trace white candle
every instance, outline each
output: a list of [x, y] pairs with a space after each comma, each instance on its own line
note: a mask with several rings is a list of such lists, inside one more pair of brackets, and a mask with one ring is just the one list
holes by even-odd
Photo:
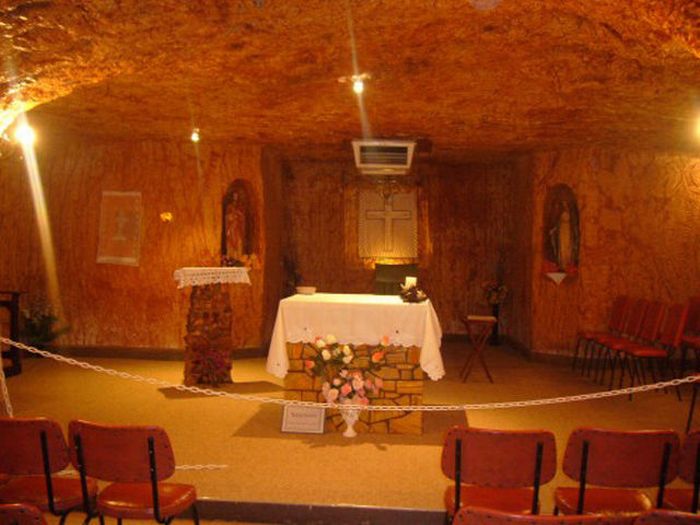
[[405, 282], [404, 287], [407, 288], [415, 287], [417, 284], [417, 277], [406, 276], [405, 278]]

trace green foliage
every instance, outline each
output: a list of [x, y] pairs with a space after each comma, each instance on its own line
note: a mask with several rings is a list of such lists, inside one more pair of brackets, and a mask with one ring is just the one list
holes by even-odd
[[29, 309], [22, 310], [20, 317], [20, 337], [24, 343], [32, 346], [39, 347], [50, 345], [56, 339], [70, 330], [69, 326], [55, 327], [59, 320], [52, 312], [51, 306], [46, 303], [33, 303]]

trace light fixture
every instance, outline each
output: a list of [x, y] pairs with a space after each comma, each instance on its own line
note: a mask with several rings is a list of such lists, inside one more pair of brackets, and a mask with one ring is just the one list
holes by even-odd
[[200, 140], [200, 133], [199, 128], [193, 128], [190, 138], [193, 143], [198, 143]]
[[338, 78], [338, 82], [343, 83], [352, 83], [352, 88], [355, 94], [360, 95], [364, 92], [365, 85], [365, 81], [370, 79], [371, 75], [368, 73], [363, 73], [347, 76], [343, 76]]
[[32, 127], [26, 122], [21, 122], [16, 128], [14, 132], [15, 140], [19, 142], [23, 146], [28, 147], [33, 145], [36, 139], [36, 134]]

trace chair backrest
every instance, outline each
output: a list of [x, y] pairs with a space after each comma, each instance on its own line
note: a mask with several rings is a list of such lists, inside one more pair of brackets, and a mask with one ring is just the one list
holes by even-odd
[[634, 299], [629, 307], [629, 311], [623, 331], [626, 336], [634, 338], [639, 335], [641, 327], [647, 307], [649, 303], [643, 299]]
[[546, 524], [551, 525], [587, 525], [591, 524], [602, 525], [632, 525], [634, 517], [622, 515], [611, 515], [607, 516], [595, 515], [571, 515], [565, 516], [514, 514], [496, 510], [474, 507], [463, 507], [456, 515], [452, 525], [507, 525], [511, 524], [532, 525]]
[[677, 303], [669, 306], [666, 312], [666, 315], [660, 329], [659, 342], [666, 347], [673, 348], [677, 348], [680, 344], [685, 328], [688, 312], [688, 304]]
[[642, 514], [634, 521], [634, 525], [695, 525], [700, 524], [700, 515], [683, 512], [668, 510], [662, 510], [656, 509]]
[[55, 421], [40, 417], [34, 418], [20, 417], [14, 418], [0, 417], [0, 472], [11, 475], [44, 475], [44, 469], [41, 435], [43, 431], [46, 437], [46, 443], [49, 460], [49, 468], [51, 472], [57, 472], [67, 467], [69, 463], [69, 456], [66, 442], [59, 424]]
[[609, 324], [609, 329], [614, 332], [621, 332], [623, 331], [627, 315], [631, 301], [627, 296], [618, 296], [613, 300]]
[[690, 297], [689, 303], [688, 316], [687, 318], [686, 329], [687, 332], [696, 333], [700, 333], [700, 296]]
[[459, 438], [462, 443], [461, 466], [461, 483], [492, 487], [526, 487], [533, 486], [536, 460], [537, 443], [543, 443], [540, 484], [548, 483], [556, 473], [556, 450], [555, 437], [551, 432], [542, 430], [526, 431], [478, 429], [455, 426], [446, 434], [443, 446], [441, 464], [443, 473], [451, 479], [455, 479], [455, 452], [456, 442]]
[[698, 459], [697, 451], [700, 444], [700, 430], [689, 433], [684, 440], [680, 455], [678, 474], [680, 478], [689, 483], [694, 483], [696, 470], [696, 463]]
[[85, 474], [90, 477], [113, 482], [146, 482], [150, 481], [148, 440], [153, 438], [158, 480], [166, 479], [173, 475], [175, 468], [175, 459], [169, 439], [164, 429], [156, 426], [129, 426], [100, 424], [77, 420], [69, 423], [69, 434], [72, 460], [75, 467], [79, 469], [79, 463], [75, 448], [76, 441], [79, 437], [82, 449]]
[[41, 511], [35, 506], [24, 504], [16, 503], [14, 504], [0, 504], [0, 524], [7, 525], [46, 525], [46, 522]]
[[418, 270], [417, 264], [375, 264], [375, 286], [374, 293], [380, 295], [398, 295], [401, 291], [401, 286], [405, 281], [406, 276], [418, 276]]
[[671, 447], [665, 481], [670, 482], [677, 477], [680, 442], [678, 434], [672, 430], [652, 430], [628, 431], [586, 428], [578, 428], [573, 431], [569, 437], [563, 461], [563, 472], [570, 478], [580, 482], [583, 445], [585, 441], [589, 443], [586, 477], [587, 483], [608, 487], [653, 487], [659, 485], [663, 462], [664, 450], [666, 443]]
[[665, 311], [663, 303], [659, 301], [653, 301], [648, 304], [641, 327], [639, 334], [639, 338], [647, 342], [654, 342], [658, 337], [661, 324]]

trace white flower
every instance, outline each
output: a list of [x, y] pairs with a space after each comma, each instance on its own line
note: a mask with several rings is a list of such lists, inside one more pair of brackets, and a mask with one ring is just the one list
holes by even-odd
[[341, 379], [337, 378], [334, 378], [333, 381], [333, 385], [336, 386], [340, 386], [341, 382]]
[[352, 355], [348, 355], [344, 357], [343, 356], [343, 361], [345, 364], [349, 364], [353, 359], [353, 357]]
[[330, 345], [337, 343], [337, 340], [335, 336], [331, 334], [327, 334], [326, 338], [325, 339], [326, 343]]
[[319, 349], [325, 348], [326, 344], [326, 342], [321, 338], [320, 338], [315, 341], [315, 346]]
[[339, 393], [338, 389], [333, 388], [329, 390], [327, 395], [326, 396], [327, 401], [330, 402], [334, 402], [338, 397]]
[[330, 353], [327, 349], [323, 349], [321, 353], [323, 360], [328, 361], [331, 357], [331, 355]]
[[342, 350], [345, 356], [353, 354], [351, 349], [348, 345], [344, 345]]

